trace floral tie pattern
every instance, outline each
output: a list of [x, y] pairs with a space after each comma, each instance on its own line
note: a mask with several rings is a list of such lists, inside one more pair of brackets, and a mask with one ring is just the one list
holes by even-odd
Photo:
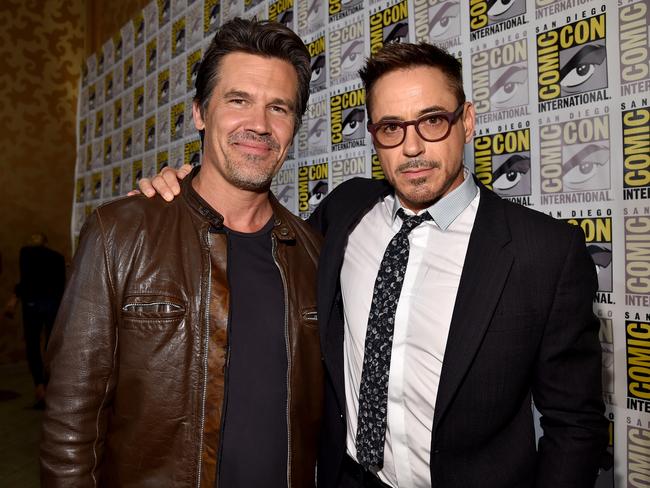
[[359, 398], [358, 426], [356, 437], [357, 459], [362, 466], [374, 472], [379, 471], [383, 466], [384, 444], [385, 438], [389, 373], [395, 314], [403, 283], [409, 256], [409, 245], [408, 234], [425, 220], [432, 220], [428, 212], [415, 216], [407, 216], [401, 207], [397, 213], [402, 221], [401, 228], [388, 244], [381, 262], [374, 287], [366, 334], [362, 374]]

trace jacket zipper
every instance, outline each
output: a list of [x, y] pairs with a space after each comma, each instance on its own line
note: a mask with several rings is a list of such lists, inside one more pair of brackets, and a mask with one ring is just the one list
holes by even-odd
[[317, 319], [317, 311], [313, 311], [309, 312], [304, 312], [303, 314], [303, 318], [308, 321], [316, 321]]
[[203, 443], [205, 416], [205, 406], [207, 391], [208, 359], [209, 335], [209, 306], [211, 290], [211, 266], [210, 253], [211, 243], [210, 232], [208, 231], [206, 239], [208, 245], [207, 252], [208, 274], [205, 310], [205, 332], [203, 365], [204, 369], [202, 395], [202, 403], [200, 419], [199, 458], [198, 459], [197, 482], [196, 487], [200, 488], [201, 484]]
[[122, 307], [122, 311], [127, 311], [141, 307], [159, 306], [162, 305], [170, 308], [172, 310], [165, 310], [168, 312], [176, 311], [177, 310], [181, 310], [182, 307], [175, 303], [166, 301], [161, 301], [159, 302], [131, 302], [126, 304]]
[[[220, 423], [220, 430], [218, 451], [216, 465], [215, 486], [219, 487], [220, 467], [223, 450], [223, 442], [225, 430], [225, 421], [228, 402], [228, 385], [229, 371], [230, 349], [231, 327], [231, 319], [230, 306], [229, 304], [226, 338], [226, 354], [224, 370], [224, 395]], [[230, 282], [230, 278], [229, 274], [230, 268], [229, 264], [230, 250], [231, 243], [230, 239], [226, 236], [227, 240], [226, 273], [226, 278], [229, 284]]]
[[291, 393], [290, 384], [291, 362], [289, 347], [288, 307], [288, 289], [285, 275], [277, 259], [277, 242], [276, 237], [272, 233], [272, 252], [274, 262], [279, 271], [283, 283], [284, 295], [284, 306], [285, 310], [284, 317], [285, 339], [285, 345], [287, 356], [287, 369], [286, 382], [287, 392], [286, 411], [287, 433], [287, 487], [291, 488], [291, 435], [290, 410]]

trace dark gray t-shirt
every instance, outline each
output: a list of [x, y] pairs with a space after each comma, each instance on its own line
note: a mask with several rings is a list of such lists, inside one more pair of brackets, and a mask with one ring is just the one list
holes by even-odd
[[256, 233], [246, 234], [228, 230], [228, 275], [230, 294], [229, 351], [220, 465], [218, 483], [221, 488], [244, 488], [260, 486], [278, 487], [287, 485], [287, 458], [288, 440], [287, 417], [287, 347], [285, 339], [284, 289], [280, 272], [273, 259], [271, 234], [273, 217], [265, 227]]

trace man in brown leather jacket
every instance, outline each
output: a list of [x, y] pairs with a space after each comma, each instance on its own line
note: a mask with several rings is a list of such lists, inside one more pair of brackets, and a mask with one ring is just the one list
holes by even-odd
[[204, 141], [203, 166], [184, 181], [182, 196], [169, 203], [160, 198], [129, 197], [98, 208], [84, 226], [69, 282], [48, 349], [50, 375], [41, 452], [42, 486], [163, 487], [314, 486], [317, 437], [322, 415], [323, 376], [316, 318], [316, 269], [320, 240], [306, 225], [283, 208], [268, 191], [271, 180], [283, 162], [307, 103], [310, 75], [309, 54], [300, 39], [282, 25], [234, 19], [220, 29], [206, 53], [198, 74], [192, 115]]

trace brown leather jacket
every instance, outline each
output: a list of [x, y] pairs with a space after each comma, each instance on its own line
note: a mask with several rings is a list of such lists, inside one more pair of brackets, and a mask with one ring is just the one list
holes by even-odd
[[[183, 183], [182, 196], [168, 204], [159, 198], [130, 197], [97, 208], [84, 226], [72, 272], [48, 348], [49, 381], [41, 451], [42, 485], [46, 487], [215, 487], [224, 384], [229, 298], [227, 276], [226, 235], [213, 231], [222, 227], [223, 219], [192, 189], [189, 176]], [[323, 379], [316, 314], [316, 271], [320, 238], [271, 196], [275, 221], [272, 238], [274, 256], [284, 284], [288, 369], [288, 487], [314, 487], [317, 439], [322, 415]]]

